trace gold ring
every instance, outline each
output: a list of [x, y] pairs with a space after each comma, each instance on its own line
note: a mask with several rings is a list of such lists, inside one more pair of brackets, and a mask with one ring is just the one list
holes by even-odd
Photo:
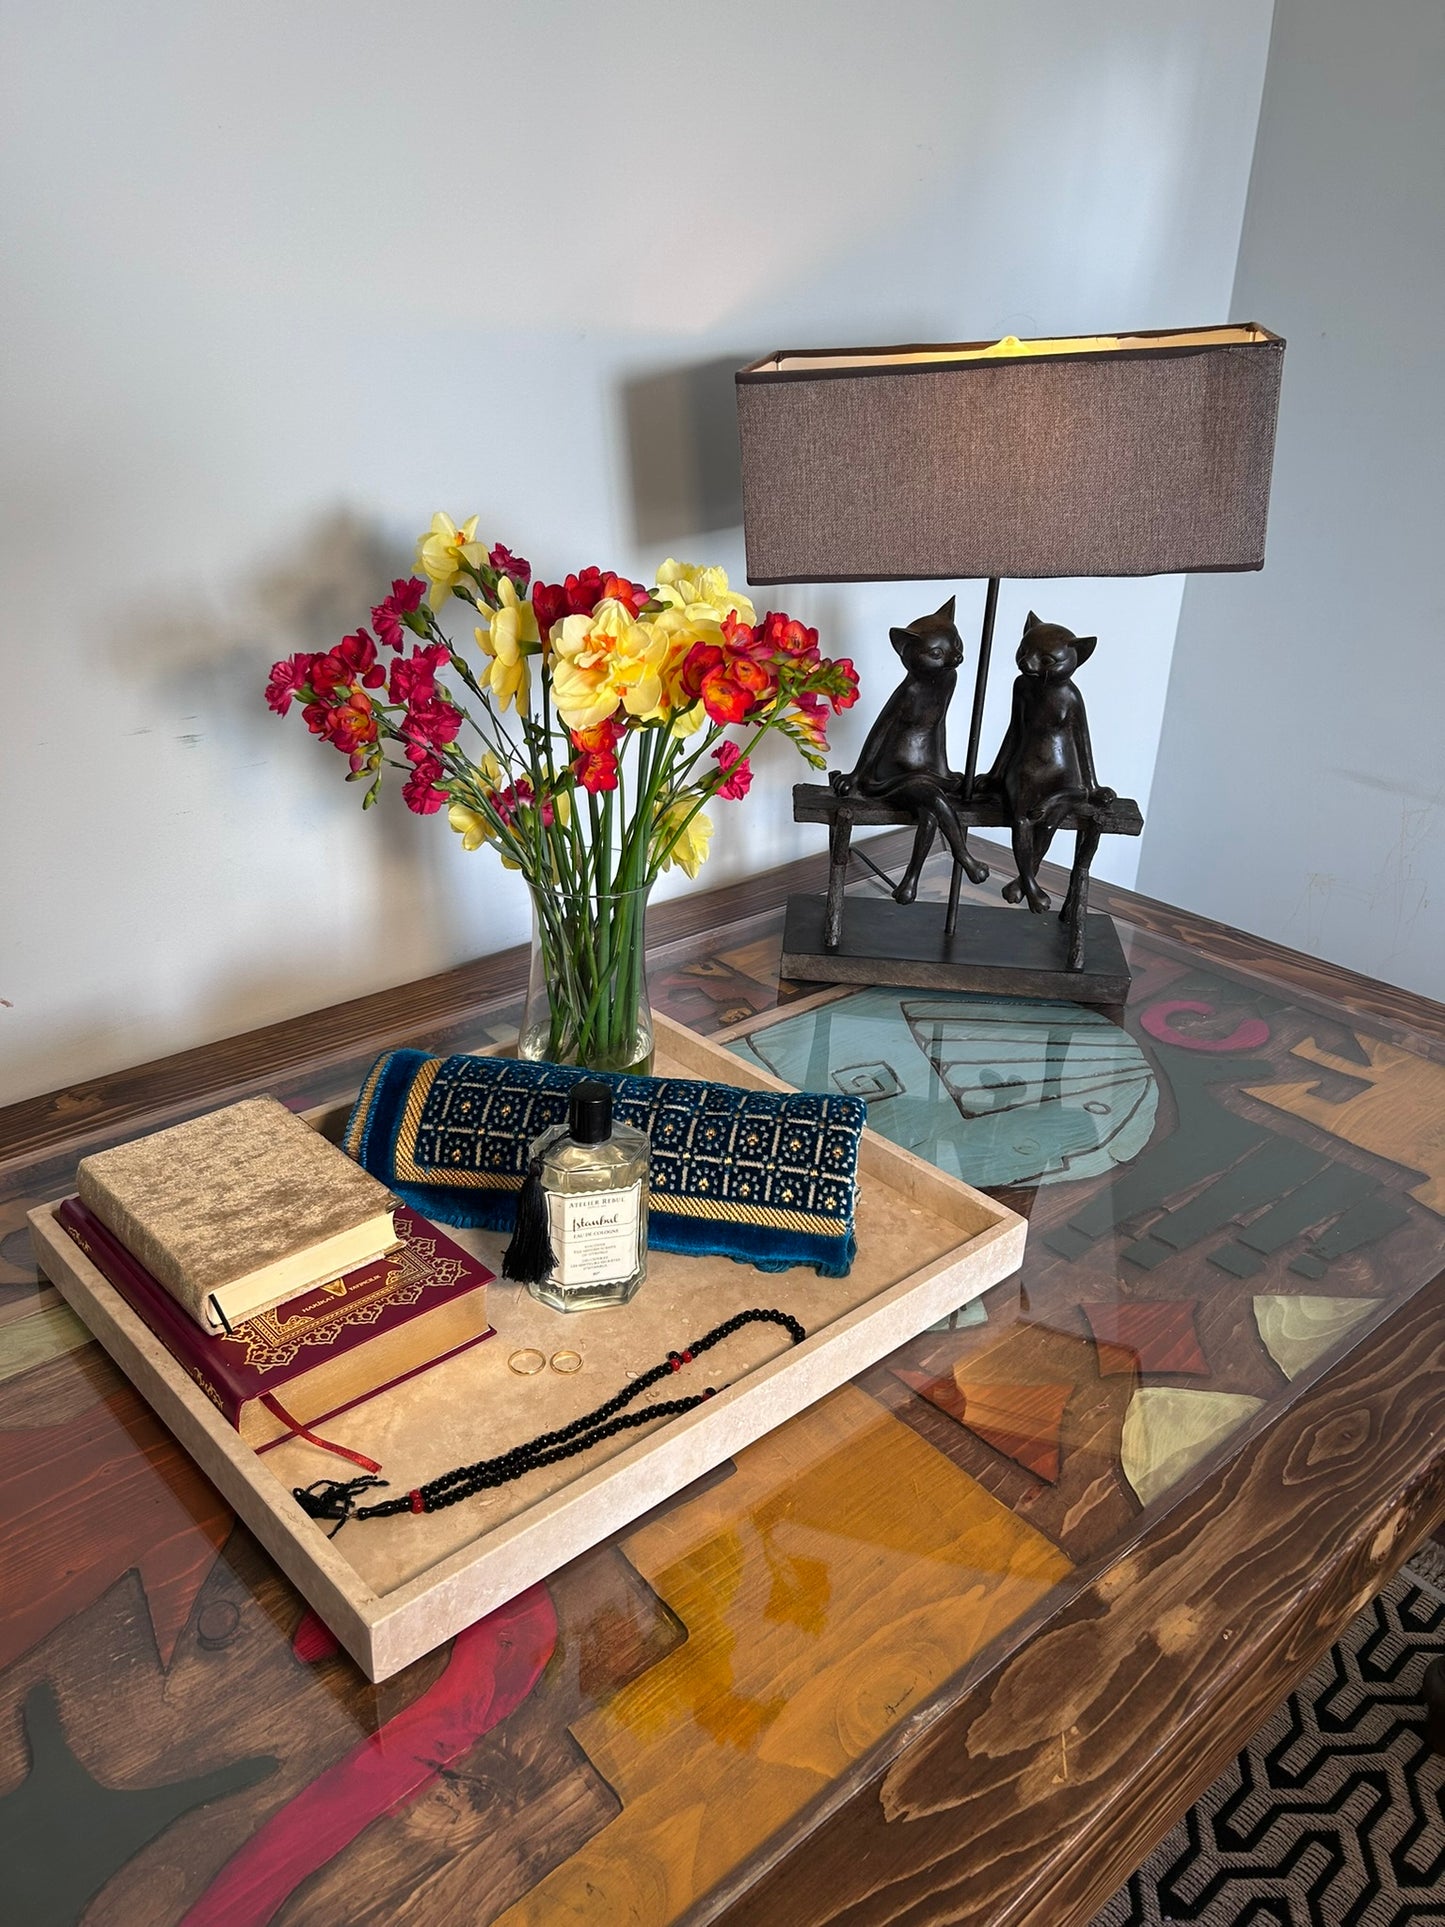
[[583, 1359], [576, 1350], [562, 1349], [553, 1354], [550, 1361], [551, 1370], [563, 1374], [575, 1374], [583, 1368]]
[[546, 1355], [536, 1348], [522, 1348], [512, 1353], [508, 1359], [508, 1367], [514, 1373], [526, 1376], [534, 1375], [543, 1370], [547, 1362]]

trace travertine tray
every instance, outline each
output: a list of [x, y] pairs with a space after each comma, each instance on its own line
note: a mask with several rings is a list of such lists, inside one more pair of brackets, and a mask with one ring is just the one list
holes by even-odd
[[[40, 1266], [372, 1680], [384, 1679], [673, 1494], [1019, 1267], [1027, 1228], [1017, 1214], [868, 1131], [860, 1158], [859, 1256], [848, 1279], [823, 1279], [807, 1268], [767, 1274], [731, 1261], [651, 1254], [646, 1284], [628, 1307], [573, 1316], [549, 1311], [513, 1285], [489, 1287], [489, 1309], [498, 1337], [349, 1413], [326, 1434], [380, 1461], [395, 1490], [404, 1490], [590, 1411], [624, 1381], [742, 1308], [775, 1306], [798, 1317], [810, 1335], [795, 1348], [776, 1327], [747, 1327], [674, 1381], [678, 1393], [711, 1384], [720, 1390], [707, 1404], [440, 1513], [347, 1524], [334, 1540], [294, 1502], [291, 1487], [348, 1474], [343, 1462], [297, 1440], [253, 1454], [54, 1219], [53, 1203], [30, 1214]], [[681, 1026], [658, 1018], [657, 1069], [757, 1088], [784, 1089], [777, 1080]], [[522, 1345], [579, 1350], [586, 1364], [578, 1375], [522, 1378], [508, 1370], [508, 1356]], [[500, 1239], [452, 1233], [498, 1270]]]

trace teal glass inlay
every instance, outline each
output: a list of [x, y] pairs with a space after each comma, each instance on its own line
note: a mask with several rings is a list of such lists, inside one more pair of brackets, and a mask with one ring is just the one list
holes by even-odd
[[1097, 1010], [1060, 1002], [1025, 1003], [970, 995], [867, 989], [771, 1024], [729, 1045], [737, 1055], [760, 1064], [799, 1090], [862, 1097], [871, 1128], [963, 1180], [980, 1187], [1027, 1186], [1100, 1176], [1138, 1155], [1151, 1138], [1157, 1110], [1157, 1086], [1150, 1065], [1133, 1037]]

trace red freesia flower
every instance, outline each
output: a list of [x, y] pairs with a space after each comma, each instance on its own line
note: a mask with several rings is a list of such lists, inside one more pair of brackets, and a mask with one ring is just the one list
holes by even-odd
[[839, 714], [857, 702], [859, 690], [857, 673], [850, 658], [837, 658], [826, 664], [829, 675], [827, 694], [834, 713]]
[[592, 727], [571, 732], [572, 743], [580, 753], [572, 765], [575, 778], [589, 793], [598, 794], [614, 790], [618, 787], [619, 775], [617, 748], [625, 729], [613, 716]]
[[604, 582], [600, 599], [612, 599], [624, 604], [635, 617], [641, 613], [644, 606], [650, 599], [650, 589], [616, 575], [608, 574]]
[[323, 700], [334, 696], [339, 688], [350, 685], [354, 678], [353, 670], [341, 655], [338, 648], [327, 653], [317, 655], [313, 663], [309, 679], [316, 696]]
[[327, 712], [322, 732], [337, 749], [350, 756], [364, 744], [377, 740], [378, 726], [370, 699], [357, 689], [344, 701]]
[[768, 612], [758, 628], [759, 651], [769, 659], [784, 658], [810, 667], [819, 661], [820, 655], [817, 629], [806, 626], [782, 612]]
[[615, 751], [624, 735], [624, 727], [614, 715], [589, 728], [570, 731], [573, 746], [582, 751]]
[[392, 663], [389, 693], [391, 702], [409, 706], [436, 696], [436, 671], [449, 659], [446, 644], [436, 643], [414, 649], [409, 658], [399, 658]]
[[385, 680], [385, 671], [378, 666], [376, 644], [368, 632], [363, 628], [345, 638], [331, 654], [353, 672], [349, 680], [359, 681], [367, 688], [381, 687]]
[[609, 749], [582, 749], [571, 767], [577, 782], [590, 793], [595, 795], [616, 790], [619, 784], [619, 764], [615, 752]]
[[454, 741], [459, 732], [462, 721], [461, 713], [442, 696], [433, 693], [410, 704], [402, 723], [402, 733], [409, 743], [418, 743], [429, 749], [440, 748]]
[[314, 654], [302, 652], [273, 664], [265, 692], [265, 700], [276, 714], [285, 715], [288, 711], [293, 698], [309, 680], [312, 667], [317, 658]]
[[422, 579], [414, 577], [409, 579], [394, 579], [391, 594], [371, 611], [372, 623], [380, 640], [388, 646], [398, 650], [403, 647], [406, 633], [405, 616], [416, 611], [420, 606], [427, 586]]
[[490, 551], [488, 559], [491, 567], [500, 575], [506, 575], [513, 580], [519, 596], [525, 597], [531, 574], [531, 566], [528, 561], [515, 555], [502, 545], [497, 543]]
[[724, 616], [721, 626], [729, 652], [751, 655], [760, 653], [757, 647], [760, 631], [745, 622], [735, 613], [731, 611]]
[[[726, 725], [741, 722], [765, 703], [777, 692], [777, 676], [771, 665], [757, 661], [750, 655], [719, 644], [694, 644], [683, 663], [680, 678], [684, 690], [694, 701], [701, 697], [708, 715], [715, 721]], [[751, 641], [753, 632], [746, 624], [737, 624], [733, 633]]]
[[711, 753], [727, 779], [719, 785], [715, 793], [719, 797], [730, 800], [739, 800], [748, 793], [753, 776], [748, 758], [744, 756], [738, 746], [730, 741], [724, 741]]
[[402, 794], [408, 808], [415, 813], [425, 815], [435, 813], [449, 800], [447, 791], [436, 787], [444, 775], [440, 759], [433, 755], [423, 754], [420, 759], [414, 759], [413, 773], [403, 785]]
[[606, 578], [601, 568], [590, 566], [575, 574], [569, 575], [562, 585], [533, 584], [531, 600], [540, 635], [547, 638], [555, 621], [572, 614], [591, 614], [603, 596]]

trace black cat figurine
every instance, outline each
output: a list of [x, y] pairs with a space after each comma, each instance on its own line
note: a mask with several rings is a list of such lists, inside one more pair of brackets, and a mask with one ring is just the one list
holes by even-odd
[[887, 800], [908, 809], [916, 816], [918, 826], [908, 868], [893, 893], [896, 901], [906, 904], [915, 900], [919, 877], [936, 831], [940, 831], [954, 856], [975, 884], [987, 879], [988, 868], [971, 854], [956, 807], [961, 800], [962, 780], [947, 764], [946, 719], [965, 649], [955, 626], [953, 597], [934, 613], [890, 630], [890, 639], [905, 668], [905, 679], [887, 701], [868, 734], [858, 764], [849, 775], [831, 771], [829, 781], [835, 793]]
[[[1093, 654], [1097, 637], [1077, 637], [1064, 626], [1042, 622], [1030, 611], [1016, 658], [1020, 673], [1014, 682], [1011, 719], [995, 762], [981, 786], [998, 797], [1008, 815], [1018, 875], [1005, 886], [1003, 896], [1011, 904], [1026, 900], [1033, 913], [1050, 909], [1050, 898], [1038, 883], [1037, 871], [1062, 820], [1073, 813], [1082, 819], [1074, 874], [1086, 873], [1101, 836], [1094, 818], [1116, 800], [1114, 791], [1097, 783], [1084, 701], [1071, 676]], [[1067, 899], [1061, 913], [1066, 919], [1072, 907]]]

